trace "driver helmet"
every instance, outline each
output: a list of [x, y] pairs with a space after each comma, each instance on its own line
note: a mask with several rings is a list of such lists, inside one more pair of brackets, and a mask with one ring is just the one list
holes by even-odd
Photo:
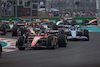
[[13, 19], [9, 19], [9, 22], [13, 21], [11, 20]]
[[28, 21], [26, 24], [27, 25], [29, 25]]
[[21, 19], [23, 18], [19, 17], [20, 20], [23, 20]]
[[25, 27], [26, 27], [30, 24], [28, 23], [29, 22], [25, 23]]
[[9, 19], [10, 22], [12, 19]]

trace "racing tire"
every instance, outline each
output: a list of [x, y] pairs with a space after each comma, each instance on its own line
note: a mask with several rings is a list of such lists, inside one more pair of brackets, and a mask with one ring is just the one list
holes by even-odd
[[55, 40], [54, 36], [49, 36], [47, 39], [47, 40], [46, 44], [47, 48], [56, 49], [57, 44], [56, 43], [56, 38]]
[[6, 29], [3, 25], [1, 28], [2, 33], [3, 32], [5, 32], [0, 35], [5, 35], [6, 33]]
[[1, 58], [2, 50], [2, 45], [0, 43], [0, 56]]
[[22, 36], [25, 32], [25, 28], [21, 28], [18, 30], [22, 33], [19, 35], [18, 33], [18, 36]]
[[84, 40], [86, 41], [89, 41], [89, 32], [88, 30], [84, 30], [84, 34], [88, 39]]
[[27, 42], [27, 38], [28, 40], [29, 33], [26, 33], [25, 36], [26, 36], [25, 41], [26, 44]]
[[16, 26], [12, 28], [12, 36], [17, 36], [17, 27]]
[[58, 43], [59, 47], [67, 47], [67, 36], [64, 34], [62, 34], [58, 36]]
[[25, 50], [25, 46], [23, 46], [24, 42], [24, 37], [22, 36], [20, 36], [17, 42], [18, 49], [21, 50]]

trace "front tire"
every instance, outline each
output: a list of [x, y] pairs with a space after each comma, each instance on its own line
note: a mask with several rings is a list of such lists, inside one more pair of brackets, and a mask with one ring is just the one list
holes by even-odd
[[85, 40], [88, 41], [89, 41], [89, 34], [88, 30], [84, 30], [84, 34], [88, 39]]
[[25, 46], [23, 45], [24, 43], [24, 37], [22, 36], [20, 36], [16, 44], [17, 44], [19, 50], [25, 50]]

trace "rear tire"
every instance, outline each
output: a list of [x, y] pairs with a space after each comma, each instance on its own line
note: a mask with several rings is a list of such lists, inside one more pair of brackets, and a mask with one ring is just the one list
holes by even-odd
[[0, 34], [2, 35], [5, 35], [6, 33], [6, 29], [3, 25], [1, 28], [2, 28], [1, 31], [5, 33]]
[[19, 35], [19, 33], [18, 34], [18, 36], [21, 36], [25, 33], [25, 28], [19, 28], [19, 32], [22, 33]]
[[88, 39], [85, 40], [88, 41], [89, 41], [89, 34], [88, 30], [84, 30], [84, 34]]
[[18, 49], [21, 50], [25, 50], [25, 46], [23, 46], [24, 42], [24, 37], [22, 36], [20, 36], [17, 42]]
[[25, 33], [26, 38], [25, 39], [25, 43], [27, 43], [27, 38], [28, 40], [29, 33]]
[[17, 27], [16, 26], [12, 28], [12, 36], [17, 36]]
[[53, 36], [49, 36], [47, 39], [46, 47], [47, 46], [49, 48], [56, 49], [56, 45], [57, 46], [55, 38]]
[[67, 36], [64, 34], [62, 34], [58, 36], [58, 43], [59, 47], [67, 47]]

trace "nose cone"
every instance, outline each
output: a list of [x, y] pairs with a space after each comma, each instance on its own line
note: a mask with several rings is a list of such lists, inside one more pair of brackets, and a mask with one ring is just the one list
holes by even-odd
[[73, 38], [76, 38], [76, 31], [71, 31], [71, 34]]

